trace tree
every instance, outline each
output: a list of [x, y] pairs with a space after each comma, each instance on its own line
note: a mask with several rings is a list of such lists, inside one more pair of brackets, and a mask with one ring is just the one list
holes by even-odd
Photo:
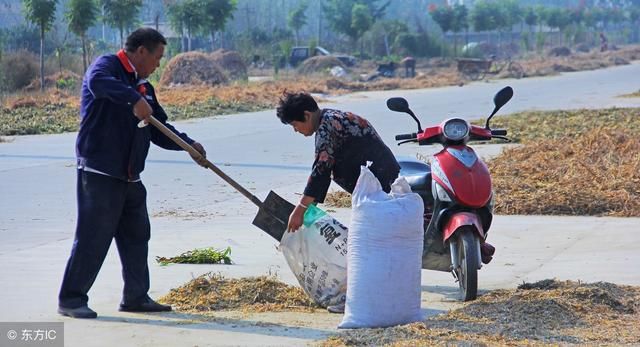
[[44, 90], [44, 43], [45, 33], [49, 31], [55, 19], [55, 12], [57, 0], [23, 0], [25, 18], [30, 22], [38, 26], [40, 33], [40, 74], [41, 90]]
[[[464, 5], [456, 4], [452, 9], [453, 15], [453, 19], [451, 29], [456, 34], [462, 31], [468, 31], [469, 24], [468, 23], [468, 8]], [[457, 52], [457, 36], [454, 36], [454, 52]]]
[[142, 4], [142, 0], [101, 0], [104, 12], [104, 20], [108, 23], [119, 30], [121, 47], [124, 47], [124, 30], [132, 27], [138, 17]]
[[192, 51], [192, 36], [204, 26], [205, 14], [202, 9], [203, 5], [202, 1], [198, 0], [186, 0], [181, 2], [177, 2], [168, 6], [168, 14], [171, 27], [182, 36], [185, 30], [187, 34], [187, 51]]
[[86, 33], [89, 28], [94, 25], [97, 19], [98, 9], [97, 5], [94, 0], [70, 0], [68, 4], [68, 10], [66, 14], [66, 18], [68, 22], [69, 30], [71, 31], [81, 39], [83, 58], [83, 71], [86, 71], [88, 63], [87, 59], [86, 40]]
[[364, 45], [362, 41], [362, 37], [364, 33], [370, 29], [374, 21], [369, 9], [366, 5], [362, 4], [355, 4], [352, 9], [352, 22], [351, 26], [355, 34], [355, 37], [360, 39], [360, 56], [363, 57], [364, 55]]
[[524, 11], [524, 22], [528, 27], [528, 31], [525, 42], [526, 42], [526, 47], [527, 51], [531, 49], [532, 33], [534, 29], [538, 22], [539, 18], [533, 6], [527, 6]]
[[501, 19], [499, 18], [501, 10], [495, 3], [479, 0], [472, 9], [471, 14], [471, 21], [475, 30], [478, 31], [492, 31], [498, 29], [500, 26]]
[[[345, 35], [351, 39], [354, 44], [363, 33], [360, 29], [362, 29], [364, 24], [370, 21], [369, 27], [376, 21], [383, 17], [387, 8], [392, 1], [388, 1], [382, 5], [378, 5], [379, 0], [326, 0], [323, 4], [322, 8], [331, 28], [337, 32]], [[355, 5], [364, 5], [368, 10], [366, 14], [362, 7], [354, 12], [360, 17], [354, 21], [353, 17]]]
[[309, 5], [307, 1], [301, 1], [296, 8], [289, 13], [288, 20], [288, 25], [293, 31], [294, 29], [296, 45], [299, 44], [299, 31], [303, 26], [307, 24], [307, 18], [305, 13]]
[[570, 16], [569, 12], [565, 9], [554, 7], [548, 9], [546, 20], [547, 25], [551, 28], [557, 28], [561, 32], [571, 23]]
[[224, 30], [226, 24], [229, 19], [233, 18], [233, 13], [237, 7], [237, 0], [204, 0], [204, 17], [202, 26], [204, 31], [211, 35], [212, 50], [215, 50], [215, 33]]

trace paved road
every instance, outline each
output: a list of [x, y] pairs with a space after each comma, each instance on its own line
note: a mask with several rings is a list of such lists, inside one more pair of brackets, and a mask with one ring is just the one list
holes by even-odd
[[[0, 321], [65, 321], [67, 346], [141, 345], [262, 345], [303, 344], [332, 332], [339, 319], [336, 315], [312, 316], [272, 315], [226, 316], [213, 322], [192, 322], [201, 318], [185, 315], [130, 315], [116, 312], [122, 286], [114, 246], [90, 294], [92, 306], [102, 318], [91, 321], [76, 321], [60, 318], [55, 314], [57, 289], [71, 245], [75, 220], [75, 202], [74, 133], [56, 135], [16, 137], [0, 146], [0, 296], [3, 300]], [[152, 149], [143, 179], [148, 188], [153, 234], [150, 249], [153, 296], [158, 296], [202, 273], [215, 270], [234, 277], [277, 273], [285, 282], [295, 282], [271, 238], [250, 225], [256, 208], [209, 171], [195, 167], [184, 153]], [[519, 283], [553, 277], [640, 285], [640, 234], [636, 232], [639, 219], [497, 216], [490, 236], [498, 247], [499, 258], [480, 272], [481, 289], [512, 287]], [[350, 110], [366, 116], [390, 145], [396, 133], [414, 131], [410, 117], [385, 110], [385, 99], [391, 96], [405, 96], [426, 125], [454, 115], [472, 119], [486, 115], [492, 108], [492, 95], [504, 85], [512, 85], [516, 94], [501, 114], [532, 109], [562, 109], [640, 106], [640, 99], [617, 96], [639, 90], [640, 63], [596, 71], [564, 74], [560, 76], [475, 83], [463, 86], [423, 90], [359, 93], [330, 99], [323, 106]], [[278, 122], [272, 111], [178, 122], [178, 127], [203, 143], [214, 162], [261, 198], [271, 189], [293, 201], [302, 188], [308, 173], [313, 143]], [[236, 264], [231, 266], [179, 266], [159, 267], [153, 263], [155, 256], [172, 256], [193, 248], [206, 246], [221, 247], [231, 246]], [[453, 282], [449, 274], [423, 271], [424, 313], [432, 314], [455, 306]], [[396, 154], [413, 156], [417, 152], [426, 153], [428, 149], [392, 146]], [[344, 222], [348, 221], [349, 211], [340, 210], [335, 213]], [[272, 322], [268, 325], [254, 323], [257, 319]]]

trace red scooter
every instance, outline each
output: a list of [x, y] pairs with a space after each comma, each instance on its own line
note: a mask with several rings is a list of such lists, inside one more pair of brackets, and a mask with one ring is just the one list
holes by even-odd
[[408, 113], [418, 124], [418, 133], [396, 135], [398, 145], [415, 141], [420, 145], [441, 144], [444, 148], [434, 155], [430, 165], [416, 160], [399, 160], [401, 168], [400, 174], [406, 178], [413, 190], [421, 196], [425, 205], [425, 232], [422, 269], [451, 272], [459, 285], [461, 296], [465, 302], [477, 298], [478, 270], [492, 259], [495, 248], [486, 242], [487, 232], [491, 226], [493, 209], [493, 194], [490, 174], [486, 165], [467, 144], [470, 141], [486, 141], [496, 138], [510, 141], [506, 137], [507, 131], [502, 129], [490, 129], [489, 122], [496, 112], [510, 100], [513, 95], [512, 87], [505, 87], [494, 96], [495, 108], [487, 120], [484, 128], [469, 124], [466, 120], [459, 118], [450, 118], [438, 125], [423, 130], [418, 119], [409, 107], [408, 102], [402, 98], [392, 98], [387, 100], [387, 106], [392, 111]]

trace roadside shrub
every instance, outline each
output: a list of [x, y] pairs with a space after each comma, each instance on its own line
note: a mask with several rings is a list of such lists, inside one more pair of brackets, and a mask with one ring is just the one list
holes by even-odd
[[442, 42], [437, 41], [430, 36], [425, 34], [419, 34], [401, 33], [396, 38], [394, 45], [394, 49], [400, 49], [401, 53], [418, 57], [435, 57], [441, 55], [442, 46]]
[[5, 55], [0, 63], [0, 67], [2, 79], [0, 85], [0, 89], [9, 92], [17, 91], [28, 85], [37, 75], [38, 67], [38, 60], [36, 56], [26, 50], [22, 50], [15, 53], [10, 53]]

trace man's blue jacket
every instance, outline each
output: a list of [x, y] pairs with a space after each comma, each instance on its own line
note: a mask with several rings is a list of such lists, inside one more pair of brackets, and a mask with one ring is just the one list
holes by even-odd
[[174, 127], [166, 123], [167, 115], [157, 101], [154, 90], [150, 83], [146, 82], [140, 86], [136, 75], [128, 61], [124, 61], [116, 55], [103, 55], [96, 59], [85, 74], [82, 85], [80, 110], [81, 122], [76, 144], [76, 152], [79, 166], [91, 168], [123, 180], [137, 180], [144, 167], [150, 144], [150, 141], [163, 148], [173, 150], [182, 150], [179, 146], [151, 125], [138, 129], [139, 120], [133, 115], [133, 105], [144, 96], [153, 110], [153, 115], [189, 144], [195, 143], [186, 134], [178, 132]]

